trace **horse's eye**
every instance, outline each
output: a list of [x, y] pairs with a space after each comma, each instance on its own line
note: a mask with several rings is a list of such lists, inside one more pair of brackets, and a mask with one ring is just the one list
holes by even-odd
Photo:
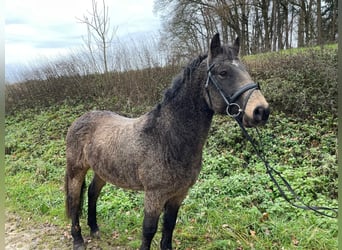
[[222, 77], [226, 77], [228, 74], [228, 72], [226, 71], [222, 71], [218, 74]]

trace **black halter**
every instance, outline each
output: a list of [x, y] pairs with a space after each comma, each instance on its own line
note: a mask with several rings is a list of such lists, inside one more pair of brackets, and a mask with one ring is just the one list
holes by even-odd
[[[206, 89], [210, 104], [211, 107], [212, 105], [210, 94], [208, 90], [208, 86], [210, 82], [213, 83], [216, 88], [227, 105], [226, 112], [227, 114], [235, 119], [239, 125], [244, 135], [251, 144], [257, 155], [261, 159], [265, 166], [267, 174], [269, 175], [271, 180], [276, 186], [280, 193], [282, 197], [294, 207], [299, 208], [306, 210], [311, 210], [321, 215], [332, 218], [338, 218], [338, 213], [337, 208], [332, 208], [316, 206], [312, 206], [307, 204], [299, 197], [295, 191], [288, 182], [282, 175], [280, 172], [270, 166], [264, 155], [262, 153], [257, 146], [254, 139], [250, 136], [239, 117], [244, 111], [247, 103], [250, 97], [254, 90], [260, 90], [259, 83], [250, 83], [246, 84], [236, 91], [233, 95], [229, 96], [225, 93], [220, 84], [212, 74], [210, 70], [211, 70], [214, 65], [211, 65], [208, 69], [208, 76], [205, 87]], [[244, 92], [251, 90], [248, 95], [246, 99], [242, 110], [236, 102], [237, 100]], [[281, 186], [282, 183], [285, 187], [285, 192]], [[292, 196], [292, 200], [288, 195]], [[279, 178], [277, 181], [277, 177]]]
[[[244, 111], [246, 107], [248, 101], [250, 97], [254, 90], [259, 90], [260, 88], [259, 84], [257, 83], [249, 83], [244, 85], [240, 88], [232, 95], [231, 96], [227, 95], [221, 86], [221, 85], [216, 79], [211, 72], [212, 67], [213, 68], [214, 64], [212, 64], [208, 69], [207, 71], [208, 75], [205, 87], [207, 92], [210, 104], [212, 107], [212, 103], [210, 94], [208, 88], [209, 83], [211, 82], [216, 88], [227, 105], [226, 110], [227, 115], [231, 117], [236, 118], [240, 116]], [[241, 95], [250, 90], [251, 90], [247, 97], [242, 109], [241, 108], [236, 102]]]

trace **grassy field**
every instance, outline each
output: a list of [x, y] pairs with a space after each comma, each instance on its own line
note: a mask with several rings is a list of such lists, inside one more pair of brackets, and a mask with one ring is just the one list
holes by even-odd
[[[94, 109], [110, 109], [129, 116], [136, 116], [151, 109], [161, 91], [173, 76], [175, 68], [135, 71], [113, 75], [113, 85], [105, 85], [104, 89], [112, 89], [108, 96], [99, 86], [104, 82], [94, 76], [78, 77], [76, 83], [70, 78], [53, 79], [42, 89], [44, 81], [32, 82], [7, 87], [6, 100], [9, 104], [6, 108], [5, 162], [6, 208], [10, 225], [19, 241], [31, 244], [29, 249], [71, 249], [71, 240], [69, 230], [69, 221], [65, 218], [64, 203], [65, 142], [66, 132], [72, 121], [85, 112]], [[204, 149], [203, 168], [198, 180], [181, 207], [174, 235], [174, 248], [179, 249], [319, 249], [325, 250], [337, 249], [337, 220], [320, 216], [312, 212], [294, 208], [283, 199], [266, 173], [264, 167], [244, 138], [237, 124], [230, 117], [216, 116], [213, 122], [209, 137]], [[262, 83], [262, 89], [273, 108], [268, 124], [259, 130], [263, 150], [271, 165], [281, 172], [303, 199], [311, 205], [337, 207], [337, 46], [331, 46], [323, 50], [308, 50], [298, 53], [283, 53], [245, 58], [248, 67], [254, 78]], [[139, 248], [143, 211], [143, 193], [137, 193], [106, 185], [98, 203], [98, 213], [102, 239], [88, 241], [88, 246], [97, 249], [134, 249]], [[65, 100], [52, 98], [53, 93], [61, 88], [70, 93], [87, 93], [86, 97], [79, 96]], [[86, 220], [86, 201], [81, 222], [84, 236], [89, 236]], [[153, 242], [153, 249], [158, 249], [160, 236], [158, 232]], [[21, 237], [34, 232], [39, 234], [25, 241]], [[120, 99], [113, 95], [114, 90], [121, 94]], [[44, 101], [44, 92], [51, 94]], [[258, 134], [252, 129], [252, 134], [258, 138]], [[93, 173], [89, 172], [87, 184]], [[139, 79], [130, 85], [133, 79]]]
[[[257, 158], [234, 122], [227, 117], [215, 117], [204, 153], [203, 169], [198, 181], [191, 190], [180, 211], [174, 238], [174, 244], [177, 249], [337, 249], [337, 220], [318, 216], [312, 212], [295, 209], [282, 199], [266, 174], [263, 165]], [[64, 217], [64, 193], [65, 147], [64, 140], [68, 126], [78, 116], [84, 112], [84, 105], [70, 106], [65, 104], [36, 111], [28, 110], [6, 117], [6, 209], [28, 218], [33, 225], [48, 222], [62, 228], [67, 228], [69, 223]], [[267, 126], [261, 130], [264, 151], [272, 165], [282, 172], [307, 203], [332, 207], [337, 207], [337, 178], [336, 145], [337, 122], [336, 118], [317, 115], [306, 122], [298, 118], [289, 117], [282, 113], [273, 113]], [[114, 245], [138, 248], [141, 230], [143, 194], [126, 191], [107, 185], [103, 191], [98, 205], [99, 221], [103, 234], [102, 241]], [[85, 221], [82, 219], [85, 236], [88, 230]], [[158, 246], [158, 235], [154, 241], [154, 248]], [[65, 244], [71, 241], [66, 237]]]

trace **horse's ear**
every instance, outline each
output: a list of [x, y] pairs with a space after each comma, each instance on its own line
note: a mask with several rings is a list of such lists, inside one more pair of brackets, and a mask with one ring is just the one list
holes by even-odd
[[221, 51], [221, 46], [219, 33], [216, 33], [213, 37], [210, 43], [209, 52], [209, 57], [212, 58], [216, 57]]
[[233, 45], [233, 49], [235, 50], [237, 55], [239, 54], [240, 46], [240, 39], [238, 36], [235, 40], [235, 41]]

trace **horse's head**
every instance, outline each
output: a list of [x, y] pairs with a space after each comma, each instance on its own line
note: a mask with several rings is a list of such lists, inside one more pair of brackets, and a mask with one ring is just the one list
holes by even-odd
[[249, 74], [244, 66], [238, 58], [239, 48], [239, 39], [237, 38], [233, 46], [221, 46], [219, 34], [216, 34], [212, 39], [210, 45], [207, 62], [208, 63], [207, 72], [208, 76], [206, 86], [206, 100], [209, 106], [214, 112], [229, 115], [241, 120], [246, 127], [253, 127], [265, 124], [269, 116], [269, 106], [261, 92], [258, 85], [253, 82]]

